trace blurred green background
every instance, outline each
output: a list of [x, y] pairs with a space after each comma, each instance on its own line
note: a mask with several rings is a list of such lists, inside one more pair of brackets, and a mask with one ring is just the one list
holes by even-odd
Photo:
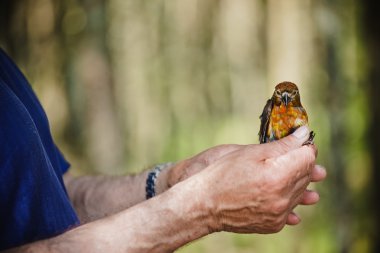
[[380, 252], [378, 187], [380, 159], [377, 149], [380, 139], [376, 126], [380, 121], [380, 68], [379, 10], [375, 1], [312, 0], [159, 0], [153, 1], [131, 0], [2, 0], [0, 4], [0, 45], [12, 56], [31, 82], [47, 112], [56, 142], [72, 165], [75, 174], [99, 173], [120, 174], [140, 171], [151, 164], [184, 159], [212, 146], [224, 143], [258, 143], [259, 115], [277, 83], [287, 80], [298, 84], [303, 104], [309, 115], [311, 128], [317, 133], [315, 141], [319, 149], [318, 162], [327, 167], [329, 176], [326, 181], [316, 186], [321, 196], [321, 202], [315, 207], [299, 207], [295, 210], [302, 215], [303, 222], [298, 226], [285, 228], [282, 232], [272, 235], [243, 235], [220, 233], [208, 236], [179, 250], [183, 253], [198, 252], [290, 252], [327, 253], [331, 252], [352, 253]]

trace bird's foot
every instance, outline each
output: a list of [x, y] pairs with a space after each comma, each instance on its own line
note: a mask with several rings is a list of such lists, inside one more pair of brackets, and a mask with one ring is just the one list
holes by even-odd
[[315, 135], [314, 131], [311, 131], [309, 137], [309, 138], [305, 143], [304, 141], [303, 145], [313, 145], [314, 143], [314, 139]]

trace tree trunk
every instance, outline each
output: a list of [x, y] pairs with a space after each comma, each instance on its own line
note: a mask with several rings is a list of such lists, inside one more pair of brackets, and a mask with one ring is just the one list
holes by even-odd
[[370, 127], [368, 137], [371, 155], [373, 160], [373, 167], [372, 182], [371, 186], [372, 190], [372, 194], [370, 203], [372, 204], [371, 211], [372, 209], [373, 222], [372, 241], [373, 243], [372, 252], [380, 252], [380, 235], [378, 230], [380, 227], [380, 190], [379, 186], [380, 178], [380, 132], [378, 129], [380, 122], [380, 60], [380, 10], [380, 6], [377, 1], [369, 0], [365, 0], [363, 3], [364, 8], [363, 19], [367, 43], [368, 61], [369, 67], [367, 84], [368, 84], [369, 91], [368, 95], [369, 97], [368, 101], [370, 110]]

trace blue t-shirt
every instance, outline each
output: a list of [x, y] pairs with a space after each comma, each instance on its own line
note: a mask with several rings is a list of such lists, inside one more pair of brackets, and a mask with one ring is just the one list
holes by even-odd
[[63, 183], [62, 176], [68, 169], [69, 165], [55, 145], [50, 132], [48, 120], [42, 107], [27, 80], [7, 55], [0, 48], [0, 250], [51, 237], [59, 234], [79, 224], [77, 216], [69, 200]]

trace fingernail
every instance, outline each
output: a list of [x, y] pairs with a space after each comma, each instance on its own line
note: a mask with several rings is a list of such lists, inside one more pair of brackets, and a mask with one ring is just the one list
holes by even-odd
[[302, 126], [296, 130], [293, 134], [296, 138], [301, 139], [305, 138], [309, 133], [309, 130], [307, 126]]

